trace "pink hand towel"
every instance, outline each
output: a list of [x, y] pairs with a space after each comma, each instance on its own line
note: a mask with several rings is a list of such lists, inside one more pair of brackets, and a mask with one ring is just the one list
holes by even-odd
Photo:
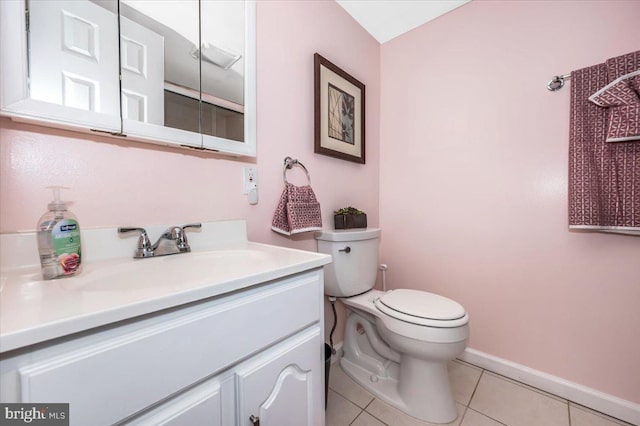
[[299, 233], [322, 230], [322, 223], [320, 205], [315, 196], [314, 192], [310, 186], [297, 186], [287, 183], [282, 193], [274, 214], [272, 222], [272, 230], [285, 235], [291, 235]]

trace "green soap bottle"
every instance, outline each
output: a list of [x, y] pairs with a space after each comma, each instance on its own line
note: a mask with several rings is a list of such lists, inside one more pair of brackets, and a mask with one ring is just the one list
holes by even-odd
[[37, 228], [37, 239], [43, 279], [47, 280], [76, 275], [81, 271], [81, 252], [80, 227], [76, 218], [67, 208], [66, 203], [60, 200], [60, 190], [66, 188], [59, 186], [52, 186], [54, 199], [48, 206], [48, 211], [40, 218]]

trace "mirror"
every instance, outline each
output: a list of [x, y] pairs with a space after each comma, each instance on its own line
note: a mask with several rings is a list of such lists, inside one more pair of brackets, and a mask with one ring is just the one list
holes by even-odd
[[[154, 126], [161, 126], [238, 142], [245, 142], [244, 102], [245, 38], [245, 3], [240, 1], [202, 0], [120, 0], [121, 32], [122, 101], [124, 133], [155, 134]], [[193, 146], [204, 146], [202, 140], [196, 140], [181, 132], [173, 132], [172, 136]]]
[[201, 5], [202, 37], [200, 54], [202, 70], [202, 133], [239, 141], [244, 141], [244, 78], [245, 54], [244, 50], [245, 38], [244, 23], [245, 15], [245, 3], [236, 1], [203, 1]]
[[[8, 2], [0, 1], [2, 28], [2, 58], [18, 58], [2, 61], [6, 76], [17, 76], [20, 84], [9, 85], [3, 78], [2, 112], [35, 118], [51, 125], [64, 124], [154, 143], [208, 149], [230, 154], [254, 156], [256, 152], [255, 133], [255, 2], [251, 0], [23, 0]], [[20, 20], [26, 9], [28, 20]]]

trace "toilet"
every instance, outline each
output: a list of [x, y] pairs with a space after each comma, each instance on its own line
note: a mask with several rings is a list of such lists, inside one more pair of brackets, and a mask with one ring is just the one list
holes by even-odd
[[469, 318], [463, 307], [452, 299], [419, 290], [397, 289], [384, 292], [374, 289], [378, 267], [378, 246], [381, 230], [368, 228], [355, 230], [323, 231], [316, 234], [318, 252], [332, 254], [333, 262], [325, 267], [325, 295], [338, 298], [346, 306], [348, 314], [345, 329], [341, 365], [346, 374], [381, 400], [418, 419], [433, 423], [447, 423], [456, 419], [457, 415], [447, 370], [447, 363], [464, 351], [469, 335]]

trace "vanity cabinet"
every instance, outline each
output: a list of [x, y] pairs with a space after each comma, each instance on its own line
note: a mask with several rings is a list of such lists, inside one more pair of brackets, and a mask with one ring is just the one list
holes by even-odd
[[255, 2], [251, 0], [239, 1], [180, 0], [14, 0], [0, 2], [0, 114], [16, 120], [88, 132], [94, 132], [156, 144], [209, 150], [235, 155], [256, 156], [256, 81]]
[[247, 289], [150, 314], [58, 339], [2, 353], [0, 382], [3, 402], [70, 403], [70, 425], [104, 425], [118, 423], [136, 425], [252, 425], [252, 415], [263, 425], [324, 425], [323, 281], [323, 270], [316, 269], [261, 284]]

